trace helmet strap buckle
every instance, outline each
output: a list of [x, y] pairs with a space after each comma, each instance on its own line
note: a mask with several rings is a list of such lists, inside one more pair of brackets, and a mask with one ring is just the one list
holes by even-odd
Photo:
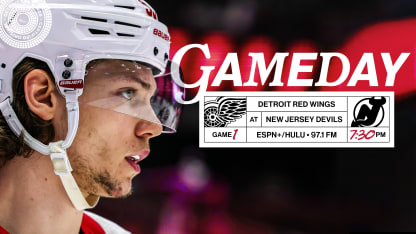
[[49, 147], [51, 151], [50, 157], [53, 164], [55, 174], [59, 176], [64, 175], [70, 175], [72, 171], [72, 169], [66, 151], [62, 146], [62, 141], [59, 142], [51, 143], [50, 143]]

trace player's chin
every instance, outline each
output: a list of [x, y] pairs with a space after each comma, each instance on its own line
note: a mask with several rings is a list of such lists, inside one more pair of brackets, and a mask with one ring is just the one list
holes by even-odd
[[109, 193], [107, 195], [112, 198], [125, 198], [131, 195], [133, 190], [132, 189], [132, 184], [131, 180], [124, 182], [120, 184], [116, 187]]

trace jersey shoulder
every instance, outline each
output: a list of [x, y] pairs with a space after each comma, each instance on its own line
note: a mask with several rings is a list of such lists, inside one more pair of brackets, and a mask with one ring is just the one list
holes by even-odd
[[100, 225], [104, 232], [104, 233], [109, 234], [130, 234], [132, 233], [124, 229], [117, 224], [109, 220], [91, 212], [85, 211], [84, 210], [84, 214], [88, 216]]

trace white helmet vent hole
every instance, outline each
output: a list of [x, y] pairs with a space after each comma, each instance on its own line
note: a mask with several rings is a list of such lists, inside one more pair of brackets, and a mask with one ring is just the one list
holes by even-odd
[[89, 30], [91, 34], [98, 35], [110, 35], [110, 32], [103, 30], [96, 29], [92, 29], [90, 28]]
[[135, 35], [122, 33], [117, 33], [118, 36], [123, 37], [135, 37]]
[[114, 5], [114, 7], [123, 8], [133, 10], [135, 10], [135, 7], [131, 6], [116, 5]]
[[96, 18], [90, 17], [81, 16], [81, 19], [93, 21], [102, 22], [107, 22], [107, 20], [105, 19]]
[[121, 25], [134, 27], [139, 28], [143, 28], [139, 25], [137, 25], [124, 22], [116, 21], [113, 23]]

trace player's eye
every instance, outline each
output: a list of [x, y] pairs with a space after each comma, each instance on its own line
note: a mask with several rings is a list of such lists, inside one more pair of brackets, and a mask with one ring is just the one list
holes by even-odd
[[125, 90], [120, 91], [120, 93], [119, 94], [124, 98], [128, 100], [132, 100], [132, 99], [136, 93], [138, 91], [134, 89], [127, 89]]

